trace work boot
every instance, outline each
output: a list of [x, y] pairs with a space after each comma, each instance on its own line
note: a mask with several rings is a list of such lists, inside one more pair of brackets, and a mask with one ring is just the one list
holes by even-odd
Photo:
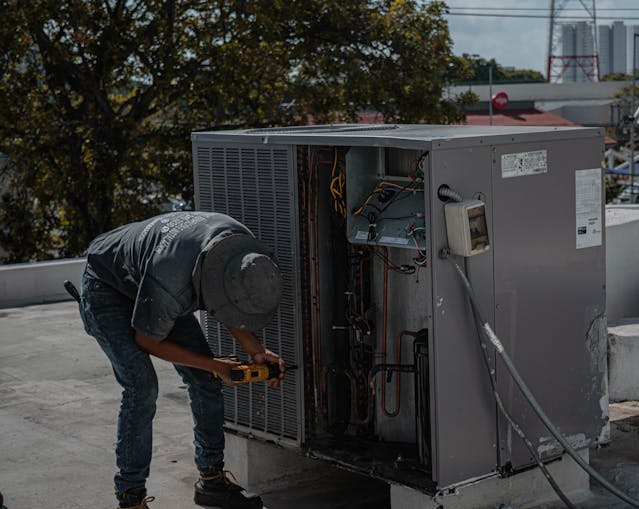
[[233, 474], [220, 468], [207, 475], [201, 475], [199, 480], [195, 484], [195, 492], [194, 501], [196, 505], [226, 509], [263, 509], [262, 499], [258, 495], [252, 494], [246, 491], [240, 486], [230, 480], [229, 476], [235, 480]]
[[154, 501], [154, 497], [146, 497], [146, 488], [135, 488], [117, 495], [117, 498], [119, 502], [119, 509], [148, 509], [147, 501], [148, 502]]

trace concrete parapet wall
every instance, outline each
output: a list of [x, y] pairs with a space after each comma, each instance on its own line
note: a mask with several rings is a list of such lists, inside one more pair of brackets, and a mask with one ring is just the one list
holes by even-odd
[[6, 308], [60, 301], [71, 300], [63, 285], [64, 280], [70, 280], [79, 288], [80, 282], [86, 262], [86, 258], [75, 258], [40, 262], [4, 265], [0, 266], [0, 308]]
[[608, 329], [609, 369], [609, 394], [611, 402], [626, 401], [630, 400], [634, 401], [639, 400], [639, 318], [626, 319], [610, 324]]
[[611, 205], [606, 207], [606, 273], [607, 313], [608, 321], [613, 322], [623, 318], [635, 317], [639, 316], [639, 205]]

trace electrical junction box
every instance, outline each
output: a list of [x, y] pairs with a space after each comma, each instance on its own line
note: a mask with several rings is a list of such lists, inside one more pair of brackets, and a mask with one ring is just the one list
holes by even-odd
[[448, 242], [448, 246], [452, 254], [468, 257], [487, 251], [490, 247], [489, 242], [485, 208], [485, 204], [478, 200], [471, 200], [467, 201], [452, 203], [448, 203], [444, 205]]
[[421, 250], [420, 242], [425, 242], [425, 224], [423, 171], [420, 165], [424, 161], [417, 159], [414, 163], [414, 169], [408, 172], [410, 176], [402, 176], [403, 171], [396, 171], [381, 163], [382, 153], [365, 148], [353, 147], [346, 155], [345, 163], [351, 170], [345, 175], [347, 208], [346, 218], [349, 241], [356, 244], [363, 244]]
[[[591, 448], [607, 438], [605, 287], [602, 174], [603, 130], [594, 128], [490, 127], [406, 125], [338, 125], [196, 133], [192, 134], [197, 209], [227, 213], [247, 225], [255, 235], [276, 251], [284, 282], [281, 305], [273, 321], [258, 335], [265, 345], [301, 368], [289, 374], [281, 389], [270, 389], [260, 383], [224, 388], [226, 427], [233, 432], [279, 444], [359, 472], [434, 493], [482, 477], [525, 470], [536, 462], [497, 410], [467, 296], [453, 266], [437, 254], [446, 247], [461, 255], [484, 251], [463, 261], [483, 313], [542, 407], [576, 449]], [[533, 443], [544, 462], [558, 458], [563, 453], [515, 387], [500, 359], [492, 351], [490, 360], [504, 404]], [[210, 316], [202, 320], [213, 354], [244, 356], [226, 330]], [[441, 200], [437, 190], [446, 185], [464, 200], [458, 204]]]

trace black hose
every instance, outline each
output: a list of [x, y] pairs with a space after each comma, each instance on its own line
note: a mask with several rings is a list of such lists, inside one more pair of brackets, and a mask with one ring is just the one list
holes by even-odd
[[438, 197], [443, 200], [451, 200], [455, 202], [459, 202], [463, 201], [462, 196], [457, 192], [448, 186], [443, 184], [438, 190]]
[[477, 304], [478, 300], [470, 283], [460, 266], [450, 257], [448, 249], [442, 249], [439, 254], [440, 258], [449, 260], [454, 267], [462, 282], [465, 290], [469, 295], [472, 308], [481, 322], [481, 330], [483, 334], [491, 343], [504, 362], [511, 376], [535, 413], [540, 419], [554, 438], [559, 442], [566, 452], [588, 475], [608, 491], [633, 507], [639, 508], [639, 502], [623, 492], [610, 483], [587, 463], [568, 442], [549, 419], [524, 381], [519, 374], [505, 350], [501, 342], [488, 323], [482, 316]]

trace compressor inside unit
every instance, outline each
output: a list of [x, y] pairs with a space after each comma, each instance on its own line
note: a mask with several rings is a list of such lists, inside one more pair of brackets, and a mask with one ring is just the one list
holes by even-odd
[[304, 446], [315, 456], [336, 461], [343, 466], [375, 476], [427, 488], [431, 478], [429, 382], [430, 276], [428, 269], [431, 255], [428, 244], [428, 153], [404, 149], [336, 146], [297, 146], [295, 158], [298, 188], [301, 296], [304, 421]]

